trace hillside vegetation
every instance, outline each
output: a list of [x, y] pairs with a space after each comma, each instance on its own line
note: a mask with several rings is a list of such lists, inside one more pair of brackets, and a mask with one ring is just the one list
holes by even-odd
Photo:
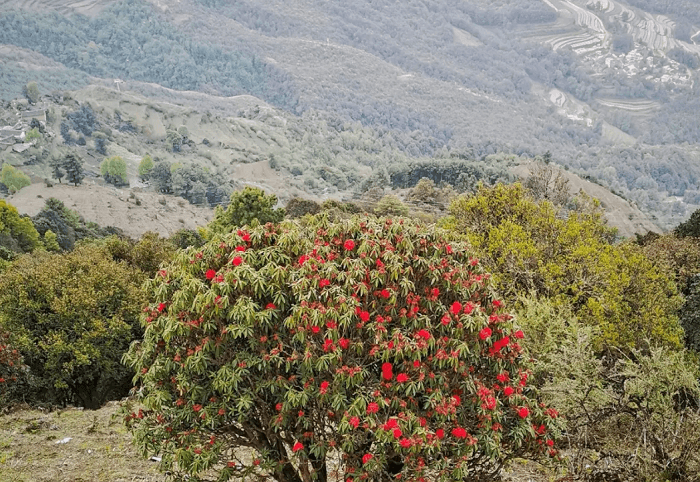
[[[277, 198], [251, 186], [233, 193], [226, 207], [217, 207], [211, 223], [163, 239], [153, 232], [131, 241], [117, 230], [86, 223], [59, 201], [51, 198], [34, 218], [22, 218], [12, 206], [2, 202], [0, 216], [0, 406], [8, 409], [20, 400], [41, 408], [76, 404], [91, 410], [127, 395], [133, 382], [132, 398], [122, 402], [118, 417], [133, 435], [133, 447], [143, 455], [158, 457], [160, 471], [203, 480], [240, 480], [257, 477], [286, 482], [356, 477], [382, 481], [397, 475], [439, 470], [444, 481], [479, 475], [490, 480], [516, 480], [525, 473], [537, 481], [570, 474], [581, 480], [696, 480], [700, 390], [697, 360], [696, 273], [700, 265], [697, 214], [670, 234], [617, 242], [598, 202], [582, 193], [569, 201], [543, 170], [525, 186], [498, 184], [452, 198], [446, 216], [432, 215], [389, 195], [364, 208], [352, 203], [291, 200], [285, 209], [276, 208]], [[122, 428], [107, 435], [103, 409], [86, 433], [52, 415], [35, 420], [31, 434], [69, 429], [101, 457], [106, 438], [117, 440]], [[8, 464], [18, 481], [33, 468], [28, 460], [4, 445], [0, 464]], [[424, 177], [406, 196], [420, 204], [447, 194]], [[96, 469], [84, 453], [70, 463], [70, 471]], [[136, 462], [123, 463], [113, 474], [135, 471]], [[3, 439], [26, 443], [10, 428]], [[7, 418], [15, 428], [27, 415]], [[133, 450], [120, 444], [119, 455]]]
[[[37, 52], [25, 65], [12, 60], [0, 87], [6, 99], [17, 96], [19, 81], [38, 80], [42, 91], [81, 86], [89, 76], [126, 81], [118, 87], [220, 111], [230, 100], [211, 101], [191, 93], [185, 97], [161, 87], [225, 96], [244, 94], [256, 96], [294, 117], [305, 145], [326, 134], [326, 126], [309, 126], [305, 119], [320, 119], [331, 131], [367, 132], [378, 141], [359, 148], [377, 157], [356, 164], [342, 155], [354, 140], [344, 138], [342, 148], [318, 149], [301, 156], [276, 156], [279, 168], [294, 175], [306, 174], [301, 188], [312, 193], [360, 188], [368, 175], [379, 175], [398, 158], [455, 156], [478, 160], [495, 153], [532, 157], [551, 151], [555, 162], [605, 186], [633, 202], [666, 229], [686, 218], [698, 205], [697, 106], [699, 30], [690, 2], [652, 7], [643, 2], [546, 1], [377, 3], [360, 0], [338, 4], [312, 1], [297, 5], [283, 2], [188, 0], [179, 2], [130, 0], [81, 4], [52, 2], [48, 11], [36, 12], [32, 2], [7, 2], [0, 18], [3, 43]], [[46, 77], [49, 60], [64, 66], [59, 76]], [[329, 173], [312, 169], [311, 161], [330, 167]], [[213, 141], [218, 131], [204, 137]]]

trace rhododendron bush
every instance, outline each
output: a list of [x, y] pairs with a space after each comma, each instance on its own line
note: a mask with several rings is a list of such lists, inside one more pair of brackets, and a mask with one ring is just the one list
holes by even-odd
[[537, 402], [528, 382], [529, 370], [522, 364], [524, 335], [488, 288], [488, 277], [463, 245], [449, 244], [439, 231], [401, 221], [356, 218], [334, 224], [324, 218], [306, 219], [301, 223], [270, 224], [216, 238], [200, 249], [183, 251], [148, 284], [153, 300], [143, 317], [144, 342], [133, 346], [126, 359], [137, 370], [141, 409], [128, 413], [126, 420], [144, 454], [162, 455], [162, 468], [181, 477], [252, 480], [254, 474], [269, 475], [279, 481], [342, 480], [459, 480], [479, 476], [486, 481], [512, 457], [556, 457], [557, 412]]

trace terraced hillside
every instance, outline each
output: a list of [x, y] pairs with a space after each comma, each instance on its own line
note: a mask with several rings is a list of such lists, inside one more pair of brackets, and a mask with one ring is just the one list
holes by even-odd
[[[500, 152], [530, 157], [550, 151], [556, 161], [636, 202], [668, 227], [687, 217], [700, 200], [700, 166], [695, 163], [700, 142], [700, 22], [671, 5], [664, 10], [646, 8], [646, 0], [474, 0], [469, 2], [124, 0], [118, 2], [69, 2], [52, 0], [48, 6], [61, 14], [84, 13], [92, 17], [84, 21], [44, 16], [36, 3], [17, 1], [0, 3], [1, 40], [36, 52], [113, 87], [115, 78], [123, 81], [118, 88], [226, 115], [237, 114], [231, 100], [254, 96], [310, 126], [304, 119], [321, 119], [341, 137], [346, 124], [354, 136], [365, 128], [383, 141], [354, 161], [347, 147], [327, 149], [316, 147], [310, 152], [298, 147], [317, 136], [313, 131], [296, 134], [295, 148], [306, 154], [280, 158], [287, 148], [262, 138], [249, 129], [246, 141], [258, 150], [246, 150], [246, 161], [261, 162], [273, 155], [275, 166], [298, 182], [295, 187], [316, 194], [362, 188], [365, 180], [408, 158], [451, 156], [478, 159]], [[149, 136], [157, 140], [169, 129], [150, 109], [129, 111], [136, 120], [143, 120]], [[211, 134], [182, 120], [197, 140], [220, 137], [228, 149], [222, 152], [242, 152], [230, 132], [213, 128]], [[11, 86], [28, 79], [27, 69], [4, 81]], [[48, 36], [28, 41], [26, 24]], [[56, 48], [65, 32], [74, 32], [63, 52]], [[22, 7], [33, 15], [23, 16], [9, 9]], [[317, 167], [326, 166], [332, 175], [320, 175]], [[196, 157], [197, 162], [209, 167], [212, 161]], [[212, 153], [217, 163], [231, 160]]]

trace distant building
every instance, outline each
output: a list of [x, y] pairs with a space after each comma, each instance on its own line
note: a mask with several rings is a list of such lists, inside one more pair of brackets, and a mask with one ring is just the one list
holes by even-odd
[[23, 120], [30, 121], [33, 119], [35, 119], [41, 122], [46, 122], [46, 109], [35, 109], [33, 110], [21, 111], [21, 116]]

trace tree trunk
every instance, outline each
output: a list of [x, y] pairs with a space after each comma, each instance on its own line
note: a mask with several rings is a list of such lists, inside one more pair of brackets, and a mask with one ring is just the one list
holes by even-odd
[[327, 482], [328, 479], [327, 472], [326, 458], [324, 457], [319, 459], [314, 457], [313, 455], [310, 455], [310, 460], [316, 474], [316, 482]]

